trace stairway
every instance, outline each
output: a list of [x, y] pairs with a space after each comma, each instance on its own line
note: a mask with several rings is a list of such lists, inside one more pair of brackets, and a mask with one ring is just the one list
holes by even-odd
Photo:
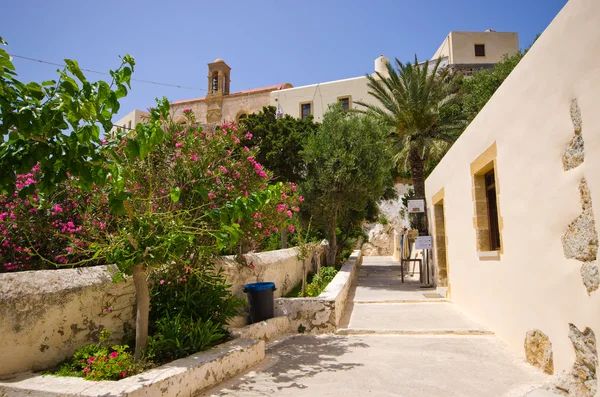
[[405, 278], [405, 283], [401, 282], [400, 264], [389, 257], [363, 257], [363, 263], [359, 271], [358, 280], [350, 292], [344, 318], [337, 333], [342, 335], [355, 334], [437, 335], [482, 335], [493, 334], [490, 330], [482, 326], [445, 299], [445, 289], [422, 289], [419, 280], [418, 268], [413, 276], [412, 270]]

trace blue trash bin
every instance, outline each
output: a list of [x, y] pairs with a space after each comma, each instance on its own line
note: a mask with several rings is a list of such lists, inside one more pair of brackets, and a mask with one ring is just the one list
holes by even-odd
[[250, 324], [266, 320], [274, 317], [274, 300], [273, 293], [276, 289], [274, 282], [260, 282], [256, 283], [245, 284], [243, 291], [248, 295]]

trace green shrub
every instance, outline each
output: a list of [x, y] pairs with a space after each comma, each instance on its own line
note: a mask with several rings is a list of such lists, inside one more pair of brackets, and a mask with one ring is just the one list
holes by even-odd
[[322, 267], [320, 271], [320, 276], [316, 274], [313, 276], [311, 282], [307, 283], [306, 290], [307, 296], [314, 297], [319, 296], [326, 287], [333, 279], [337, 273], [339, 271], [333, 267]]
[[233, 317], [239, 314], [239, 310], [243, 305], [243, 301], [232, 295], [229, 290], [230, 286], [221, 270], [216, 271], [213, 265], [207, 264], [206, 265], [186, 266], [171, 266], [159, 269], [152, 273], [151, 278], [153, 286], [151, 292], [151, 304], [150, 315], [151, 331], [153, 331], [152, 324], [164, 318], [173, 318], [179, 313], [186, 318], [210, 320], [216, 324], [225, 324]]
[[228, 334], [225, 328], [228, 321], [239, 313], [245, 301], [232, 295], [222, 271], [216, 271], [212, 265], [198, 265], [194, 267], [173, 265], [156, 270], [151, 276], [153, 287], [151, 291], [150, 332], [149, 344], [146, 350], [146, 357], [154, 362], [161, 363], [207, 349], [224, 340]]
[[387, 218], [384, 214], [380, 215], [378, 219], [378, 223], [379, 223], [385, 226], [386, 225], [389, 223]]
[[156, 359], [160, 361], [165, 361], [185, 357], [196, 352], [206, 350], [225, 338], [228, 334], [223, 329], [222, 324], [214, 323], [210, 319], [206, 321], [198, 320], [189, 317], [185, 317], [180, 313], [173, 317], [165, 317], [158, 321], [156, 325], [157, 331], [154, 336], [150, 337], [146, 355], [147, 359]]

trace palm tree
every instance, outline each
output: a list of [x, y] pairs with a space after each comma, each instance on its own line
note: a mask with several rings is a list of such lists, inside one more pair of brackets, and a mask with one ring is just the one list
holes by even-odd
[[[356, 103], [367, 108], [360, 111], [372, 114], [391, 128], [389, 138], [397, 168], [411, 172], [416, 198], [425, 198], [425, 180], [426, 170], [438, 162], [462, 132], [467, 123], [466, 119], [457, 104], [456, 84], [454, 78], [447, 69], [440, 68], [441, 59], [430, 66], [429, 60], [420, 65], [416, 57], [413, 65], [409, 62], [405, 64], [396, 59], [396, 70], [388, 61], [387, 66], [388, 77], [378, 72], [373, 76], [367, 74], [369, 94], [376, 98], [380, 104], [373, 105], [358, 101]], [[423, 217], [421, 232], [427, 232], [427, 217]]]

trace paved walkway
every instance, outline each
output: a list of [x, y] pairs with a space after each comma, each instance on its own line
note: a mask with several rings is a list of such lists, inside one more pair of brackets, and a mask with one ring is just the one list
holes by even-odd
[[399, 265], [386, 257], [364, 257], [357, 284], [353, 287], [345, 318], [337, 335], [296, 335], [271, 344], [267, 351], [267, 359], [251, 370], [203, 394], [207, 396], [395, 396], [417, 397], [422, 396], [525, 397], [554, 396], [540, 389], [550, 378], [517, 357], [489, 330], [445, 300], [444, 290], [422, 290], [418, 281], [418, 273], [401, 285]]

